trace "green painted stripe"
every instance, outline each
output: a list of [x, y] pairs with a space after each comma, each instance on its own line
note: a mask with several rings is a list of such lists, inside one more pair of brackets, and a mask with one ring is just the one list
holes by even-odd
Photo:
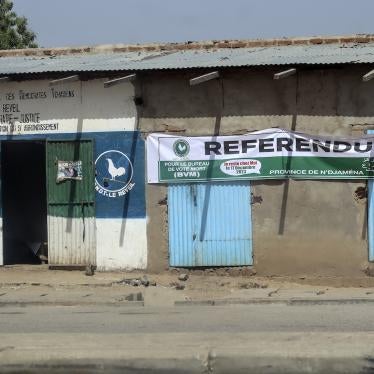
[[[278, 156], [278, 157], [255, 158], [247, 159], [243, 158], [239, 159], [186, 161], [159, 161], [159, 176], [160, 182], [206, 181], [208, 180], [275, 179], [293, 178], [304, 179], [365, 179], [374, 178], [374, 162], [366, 158], [328, 157], [305, 157], [301, 156], [287, 157]], [[222, 171], [221, 165], [230, 161], [227, 168], [231, 170], [226, 173]], [[253, 160], [252, 165], [245, 162], [239, 162]], [[233, 175], [226, 174], [231, 172]]]

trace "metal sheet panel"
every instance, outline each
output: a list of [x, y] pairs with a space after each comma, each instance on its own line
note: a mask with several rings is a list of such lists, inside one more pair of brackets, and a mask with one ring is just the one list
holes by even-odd
[[252, 239], [250, 193], [250, 187], [249, 182], [236, 182], [234, 183], [204, 183], [176, 185], [170, 185], [168, 192], [170, 266], [236, 266], [252, 264]]
[[[95, 195], [94, 186], [93, 150], [92, 140], [68, 141], [49, 140], [47, 144], [47, 179], [48, 183], [47, 198], [49, 204], [58, 204], [58, 205], [79, 203], [84, 202], [94, 202]], [[67, 180], [61, 183], [56, 183], [57, 171], [57, 160], [68, 161], [82, 161], [82, 169], [83, 177], [82, 181], [71, 180]]]
[[[3, 206], [2, 197], [3, 193], [2, 188], [2, 183], [1, 168], [0, 171], [0, 266], [4, 264], [4, 255], [3, 236], [3, 220], [2, 216], [3, 216], [2, 212]], [[2, 143], [0, 140], [0, 158], [1, 160]]]
[[[48, 213], [48, 248], [50, 265], [87, 265], [96, 263], [96, 241], [95, 218], [94, 185], [93, 145], [91, 140], [69, 141], [54, 141], [47, 141], [47, 183]], [[57, 160], [68, 161], [82, 161], [83, 180], [67, 180], [57, 183]]]
[[[368, 233], [369, 255], [369, 261], [374, 261], [374, 180], [368, 180]], [[370, 134], [374, 134], [374, 130], [368, 130], [367, 133]]]
[[195, 262], [193, 249], [194, 243], [193, 235], [195, 234], [195, 230], [194, 185], [182, 184], [169, 184], [168, 189], [169, 239], [170, 265], [173, 266], [194, 266]]
[[48, 214], [48, 236], [49, 252], [48, 259], [50, 265], [59, 266], [90, 265], [96, 265], [96, 229], [94, 217], [85, 217], [77, 218], [56, 216]]
[[57, 72], [111, 71], [129, 71], [202, 68], [239, 67], [243, 66], [319, 64], [341, 64], [374, 63], [374, 43], [338, 43], [334, 44], [306, 45], [272, 46], [267, 47], [206, 49], [159, 51], [145, 51], [101, 53], [87, 53], [53, 56], [28, 56], [0, 57], [0, 75]]

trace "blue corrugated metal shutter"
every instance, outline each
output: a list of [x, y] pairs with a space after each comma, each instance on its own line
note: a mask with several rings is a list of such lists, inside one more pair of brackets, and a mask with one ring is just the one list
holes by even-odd
[[[369, 252], [369, 261], [374, 261], [374, 193], [373, 188], [374, 190], [373, 180], [368, 180], [368, 230]], [[369, 134], [373, 134], [374, 130], [368, 130], [367, 133]]]
[[170, 266], [236, 266], [252, 264], [252, 238], [250, 192], [250, 186], [249, 182], [176, 184], [168, 186], [169, 236]]

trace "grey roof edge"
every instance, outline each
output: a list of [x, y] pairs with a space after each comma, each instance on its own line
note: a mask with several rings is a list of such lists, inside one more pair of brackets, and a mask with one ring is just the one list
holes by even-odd
[[168, 43], [125, 44], [114, 44], [90, 46], [44, 48], [15, 49], [9, 50], [0, 50], [0, 57], [43, 56], [53, 56], [77, 54], [92, 53], [138, 52], [167, 51], [195, 50], [233, 48], [251, 48], [298, 45], [316, 45], [354, 43], [370, 43], [374, 42], [374, 34], [351, 34], [353, 35], [322, 36], [281, 38], [261, 39], [245, 39], [223, 40], [195, 41]]
[[28, 55], [24, 53], [20, 55], [8, 55], [0, 58], [0, 76], [13, 75], [49, 74], [88, 73], [110, 72], [112, 73], [128, 71], [134, 72], [139, 71], [205, 69], [218, 69], [246, 67], [254, 67], [318, 65], [365, 64], [374, 64], [374, 36], [365, 36], [365, 42], [359, 42], [354, 38], [340, 38], [340, 43], [323, 43], [311, 42], [307, 44], [297, 43], [285, 45], [276, 45], [229, 48], [223, 47], [209, 48], [191, 49], [157, 50], [119, 51], [109, 47], [101, 48], [96, 47], [95, 52], [81, 52], [56, 54]]

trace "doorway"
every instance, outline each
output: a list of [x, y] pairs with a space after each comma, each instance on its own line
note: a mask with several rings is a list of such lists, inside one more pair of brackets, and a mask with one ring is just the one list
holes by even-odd
[[1, 146], [1, 169], [2, 191], [3, 237], [3, 249], [4, 265], [21, 264], [39, 264], [47, 258], [47, 206], [46, 183], [46, 147], [44, 141], [2, 141]]

